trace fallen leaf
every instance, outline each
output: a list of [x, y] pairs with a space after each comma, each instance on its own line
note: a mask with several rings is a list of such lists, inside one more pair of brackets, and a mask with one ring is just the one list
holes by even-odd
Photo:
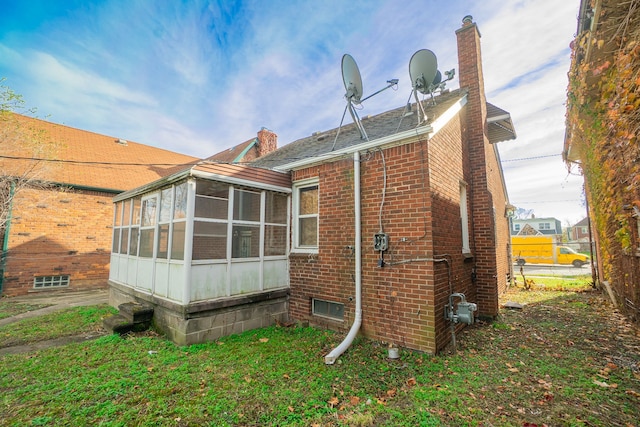
[[406, 383], [409, 387], [415, 386], [417, 383], [416, 379], [412, 377], [413, 378], [409, 378]]
[[605, 382], [600, 381], [596, 380], [594, 380], [593, 383], [601, 387], [605, 388], [609, 388], [611, 386]]
[[290, 379], [290, 376], [287, 374], [283, 374], [283, 378], [288, 379]]
[[352, 405], [356, 405], [360, 402], [360, 398], [356, 396], [352, 396], [350, 399], [351, 406]]
[[259, 340], [260, 342], [265, 343], [269, 341], [269, 339], [267, 338], [260, 338]]
[[387, 390], [386, 394], [390, 397], [394, 397], [396, 394], [396, 389], [389, 389], [391, 390]]
[[326, 403], [330, 404], [328, 405], [333, 408], [334, 407], [339, 403], [339, 399], [335, 396], [334, 396]]
[[627, 390], [626, 389], [625, 394], [636, 397], [636, 398], [640, 398], [640, 393], [637, 392], [633, 390]]
[[292, 406], [288, 406], [288, 410], [291, 412], [294, 412], [294, 408]]

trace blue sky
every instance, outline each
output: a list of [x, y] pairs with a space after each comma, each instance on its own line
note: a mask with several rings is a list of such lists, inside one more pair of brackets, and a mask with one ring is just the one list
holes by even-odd
[[[576, 32], [579, 1], [536, 0], [484, 1], [454, 0], [449, 2], [376, 0], [326, 1], [187, 1], [117, 0], [90, 1], [0, 0], [0, 77], [33, 108], [50, 121], [204, 158], [251, 138], [264, 126], [277, 133], [280, 145], [339, 125], [345, 103], [340, 66], [343, 53], [354, 56], [362, 75], [365, 96], [385, 86], [388, 79], [399, 78], [397, 91], [387, 90], [365, 102], [361, 115], [374, 114], [404, 105], [411, 91], [407, 65], [414, 52], [427, 47], [436, 53], [440, 70], [457, 69], [456, 31], [465, 15], [472, 15], [480, 30], [487, 100], [511, 113], [519, 139], [499, 144], [510, 201], [519, 208], [532, 209], [538, 217], [556, 217], [565, 225], [583, 219], [582, 177], [569, 174], [560, 157], [563, 145], [569, 45]], [[458, 87], [457, 78], [448, 87]]]

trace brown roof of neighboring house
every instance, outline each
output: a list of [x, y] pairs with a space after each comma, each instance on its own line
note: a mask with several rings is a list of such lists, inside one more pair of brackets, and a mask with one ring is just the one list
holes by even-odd
[[[253, 138], [242, 143], [218, 153], [205, 159], [209, 161], [214, 161], [226, 163], [236, 163], [242, 161], [244, 156], [246, 156], [247, 152], [254, 147], [257, 142], [257, 138]], [[252, 159], [255, 158], [255, 154]]]
[[0, 117], [0, 168], [4, 174], [20, 175], [31, 165], [37, 164], [35, 179], [69, 185], [117, 191], [128, 190], [171, 174], [197, 162], [197, 158], [142, 144], [137, 143], [24, 116], [5, 112]]

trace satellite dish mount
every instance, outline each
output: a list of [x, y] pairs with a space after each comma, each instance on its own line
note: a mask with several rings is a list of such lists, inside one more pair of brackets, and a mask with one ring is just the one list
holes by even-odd
[[[455, 69], [445, 72], [447, 79], [443, 81], [441, 72], [437, 68], [437, 59], [435, 54], [431, 51], [427, 49], [421, 49], [414, 53], [409, 64], [409, 71], [412, 87], [412, 91], [409, 97], [414, 96], [418, 110], [418, 123], [426, 122], [427, 116], [423, 104], [418, 97], [418, 91], [424, 95], [430, 95], [433, 103], [435, 105], [434, 93], [444, 89], [447, 81], [452, 80], [455, 74]], [[422, 112], [422, 118], [419, 117]]]
[[361, 139], [369, 140], [363, 125], [357, 113], [356, 106], [360, 105], [366, 100], [381, 92], [398, 84], [398, 79], [392, 79], [387, 81], [387, 86], [362, 99], [363, 91], [363, 87], [361, 75], [358, 67], [352, 56], [348, 54], [344, 54], [342, 58], [342, 73], [343, 81], [346, 92], [344, 96], [347, 102], [333, 145], [332, 150], [334, 149], [342, 125], [347, 111], [348, 110], [361, 135]]

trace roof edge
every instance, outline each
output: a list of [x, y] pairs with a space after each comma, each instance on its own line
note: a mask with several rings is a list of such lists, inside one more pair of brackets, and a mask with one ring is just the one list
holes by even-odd
[[340, 157], [360, 151], [368, 150], [386, 146], [397, 145], [401, 141], [424, 135], [433, 136], [441, 129], [466, 105], [468, 96], [465, 92], [461, 97], [432, 123], [419, 127], [373, 140], [354, 145], [338, 150], [307, 158], [278, 166], [272, 169], [283, 172], [300, 169], [331, 161]]

